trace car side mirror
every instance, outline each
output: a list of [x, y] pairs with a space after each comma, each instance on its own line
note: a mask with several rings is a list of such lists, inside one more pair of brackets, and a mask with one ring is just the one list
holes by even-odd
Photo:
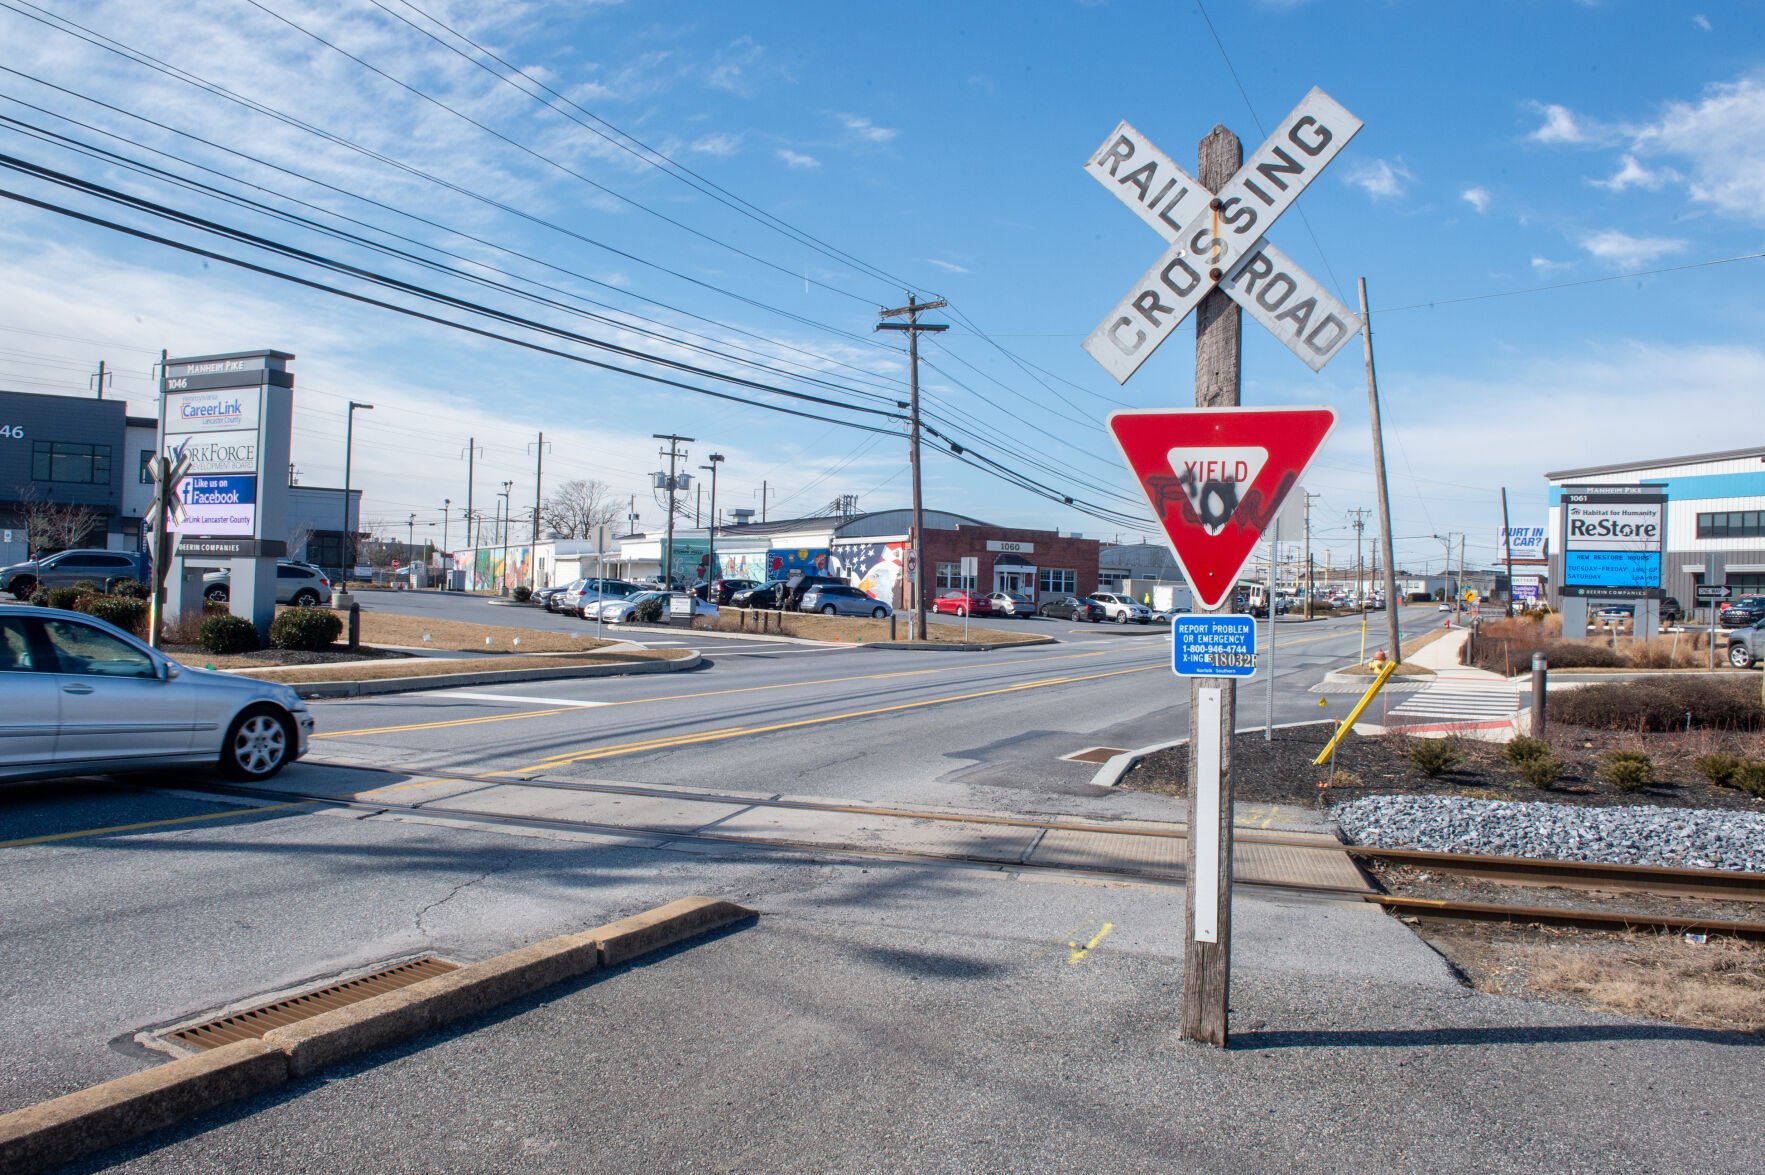
[[160, 679], [169, 681], [177, 678], [181, 675], [182, 667], [174, 661], [166, 660], [160, 663]]

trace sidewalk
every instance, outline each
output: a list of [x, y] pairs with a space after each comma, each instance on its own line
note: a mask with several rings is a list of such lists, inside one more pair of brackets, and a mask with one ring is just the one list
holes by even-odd
[[1409, 663], [1434, 671], [1435, 681], [1386, 711], [1385, 730], [1425, 736], [1457, 735], [1504, 742], [1513, 730], [1513, 720], [1519, 709], [1518, 696], [1512, 682], [1503, 675], [1459, 664], [1460, 652], [1470, 635], [1469, 629], [1454, 629], [1445, 637], [1430, 643], [1408, 659]]

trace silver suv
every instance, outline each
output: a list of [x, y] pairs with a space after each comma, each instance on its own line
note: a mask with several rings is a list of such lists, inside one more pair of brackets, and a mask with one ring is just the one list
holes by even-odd
[[866, 594], [856, 587], [832, 584], [814, 584], [804, 592], [798, 603], [798, 611], [805, 613], [822, 613], [828, 615], [868, 616], [881, 619], [889, 616], [891, 609], [889, 605]]
[[[291, 561], [279, 561], [277, 565], [276, 603], [301, 607], [310, 607], [330, 603], [332, 595], [331, 584], [325, 573], [318, 568], [307, 564]], [[206, 574], [203, 578], [203, 594], [206, 599], [217, 602], [227, 602], [230, 597], [230, 573], [225, 569]]]
[[1150, 609], [1128, 596], [1116, 593], [1099, 591], [1091, 594], [1090, 600], [1102, 607], [1106, 618], [1123, 625], [1131, 621], [1145, 625], [1151, 622], [1152, 614]]
[[1750, 625], [1731, 631], [1728, 636], [1727, 655], [1730, 663], [1735, 667], [1744, 669], [1752, 667], [1765, 660], [1765, 620], [1760, 620]]

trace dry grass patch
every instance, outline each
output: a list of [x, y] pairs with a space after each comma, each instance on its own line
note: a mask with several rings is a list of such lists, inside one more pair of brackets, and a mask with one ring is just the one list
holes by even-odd
[[344, 662], [286, 667], [265, 666], [254, 662], [238, 675], [289, 684], [302, 684], [318, 682], [380, 680], [471, 675], [493, 670], [523, 669], [615, 665], [647, 660], [673, 660], [689, 655], [678, 648], [575, 656], [548, 655], [531, 657], [450, 659], [409, 658], [391, 662], [356, 663]]
[[[705, 625], [708, 631], [760, 633], [831, 642], [873, 642], [890, 640], [890, 621], [886, 619], [830, 616], [760, 610], [723, 608], [714, 624]], [[1035, 631], [1003, 630], [971, 625], [966, 643], [1006, 645], [1042, 640], [1047, 634]], [[965, 643], [961, 622], [932, 621], [928, 623], [925, 640], [943, 643]], [[904, 640], [908, 629], [906, 616], [896, 615], [895, 626], [898, 638]]]
[[[436, 650], [517, 653], [554, 652], [570, 653], [588, 651], [609, 643], [615, 638], [596, 641], [591, 623], [582, 634], [413, 617], [364, 609], [361, 614], [361, 639], [364, 644], [379, 646], [428, 647]], [[431, 638], [427, 643], [423, 639], [426, 634]]]
[[1533, 947], [1524, 953], [1530, 988], [1543, 995], [1571, 998], [1611, 1012], [1709, 1029], [1765, 1032], [1765, 947], [1725, 940], [1692, 945], [1677, 937], [1631, 935], [1593, 946], [1559, 944], [1550, 949]]

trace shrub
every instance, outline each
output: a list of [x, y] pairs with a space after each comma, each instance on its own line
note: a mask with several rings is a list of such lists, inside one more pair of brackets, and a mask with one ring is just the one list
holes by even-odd
[[37, 587], [33, 592], [29, 598], [29, 603], [34, 606], [41, 607], [45, 607], [49, 606], [49, 601], [50, 589], [41, 587]]
[[530, 601], [532, 595], [532, 591], [527, 585], [518, 585], [513, 590], [513, 597], [516, 602], [521, 603], [525, 603]]
[[88, 594], [96, 594], [102, 591], [99, 584], [92, 580], [88, 579], [84, 579], [75, 582], [72, 587], [80, 592]]
[[88, 594], [90, 590], [77, 587], [50, 588], [47, 593], [46, 602], [48, 607], [66, 610], [74, 610], [80, 598]]
[[144, 623], [148, 610], [145, 601], [117, 596], [89, 595], [81, 598], [79, 602], [79, 610], [131, 632], [138, 632]]
[[1765, 729], [1765, 712], [1756, 680], [1670, 677], [1651, 681], [1594, 685], [1554, 694], [1550, 704], [1551, 720], [1574, 726], [1644, 733], [1683, 730], [1688, 726], [1738, 730]]
[[1752, 796], [1765, 799], [1765, 762], [1753, 761], [1741, 762], [1732, 776], [1732, 785]]
[[1638, 751], [1615, 750], [1604, 755], [1600, 775], [1621, 792], [1632, 792], [1641, 790], [1652, 781], [1652, 762], [1646, 753]]
[[250, 620], [227, 613], [212, 616], [202, 622], [198, 630], [196, 643], [202, 651], [216, 655], [226, 655], [254, 651], [260, 647], [259, 637], [255, 626]]
[[269, 627], [269, 639], [272, 646], [281, 649], [315, 651], [326, 649], [333, 644], [342, 633], [343, 623], [332, 611], [317, 608], [294, 608], [277, 615]]
[[1529, 785], [1542, 790], [1549, 790], [1558, 781], [1564, 768], [1563, 762], [1555, 756], [1545, 753], [1525, 760], [1519, 763], [1521, 777]]
[[147, 584], [141, 581], [132, 579], [118, 580], [111, 589], [114, 596], [138, 600], [146, 600], [149, 595], [149, 588]]
[[642, 623], [657, 623], [661, 620], [664, 601], [662, 597], [652, 599], [640, 602], [635, 608], [633, 617], [634, 621]]
[[1418, 739], [1408, 748], [1407, 756], [1411, 764], [1427, 778], [1436, 778], [1452, 768], [1462, 761], [1462, 756], [1456, 747], [1446, 740], [1428, 739]]
[[1508, 742], [1503, 748], [1502, 755], [1509, 763], [1522, 764], [1548, 755], [1550, 748], [1545, 741], [1520, 734]]
[[1734, 779], [1737, 772], [1743, 765], [1743, 760], [1734, 755], [1725, 753], [1712, 753], [1699, 756], [1693, 760], [1693, 768], [1713, 784], [1720, 787], [1735, 786]]

